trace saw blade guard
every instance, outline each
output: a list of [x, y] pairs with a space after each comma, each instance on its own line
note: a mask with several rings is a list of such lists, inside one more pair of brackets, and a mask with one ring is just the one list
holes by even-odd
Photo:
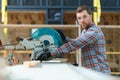
[[63, 42], [62, 38], [59, 32], [56, 32], [58, 31], [52, 28], [40, 28], [36, 30], [31, 36], [34, 40], [41, 40], [45, 46], [52, 44], [53, 44], [58, 47], [59, 45], [60, 47], [63, 43]]

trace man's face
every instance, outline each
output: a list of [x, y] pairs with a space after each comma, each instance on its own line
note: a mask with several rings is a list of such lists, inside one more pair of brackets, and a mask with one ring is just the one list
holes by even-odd
[[77, 20], [79, 24], [80, 24], [82, 28], [87, 29], [92, 23], [92, 15], [89, 15], [85, 9], [84, 11], [77, 13], [76, 14]]

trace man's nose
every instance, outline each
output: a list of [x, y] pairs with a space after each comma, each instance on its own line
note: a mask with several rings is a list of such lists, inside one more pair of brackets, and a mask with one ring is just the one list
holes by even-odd
[[85, 22], [84, 21], [84, 18], [81, 18], [81, 23]]

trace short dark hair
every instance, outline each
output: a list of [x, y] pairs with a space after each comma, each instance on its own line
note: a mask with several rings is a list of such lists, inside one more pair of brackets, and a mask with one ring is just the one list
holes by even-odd
[[92, 12], [90, 8], [86, 6], [81, 6], [77, 8], [76, 13], [82, 12], [82, 11], [86, 10], [89, 15], [92, 15]]

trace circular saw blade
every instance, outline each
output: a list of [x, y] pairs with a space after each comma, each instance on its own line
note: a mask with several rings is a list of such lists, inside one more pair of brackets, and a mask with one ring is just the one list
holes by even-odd
[[54, 29], [50, 28], [40, 28], [34, 32], [31, 36], [33, 39], [37, 40], [41, 40], [47, 43], [48, 43], [48, 40], [51, 44], [52, 43], [56, 46], [61, 46], [63, 43], [61, 35]]

